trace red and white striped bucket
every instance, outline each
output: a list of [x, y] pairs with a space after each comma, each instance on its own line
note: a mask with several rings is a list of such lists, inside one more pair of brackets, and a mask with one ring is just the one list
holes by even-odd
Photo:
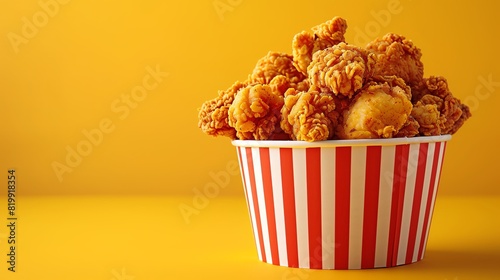
[[236, 140], [232, 142], [237, 150], [245, 193], [259, 258], [263, 262], [283, 266], [317, 269], [360, 269], [396, 266], [416, 262], [423, 259], [447, 141], [452, 137], [448, 135], [443, 136], [365, 140], [342, 140], [313, 142], [291, 141], [268, 141]]

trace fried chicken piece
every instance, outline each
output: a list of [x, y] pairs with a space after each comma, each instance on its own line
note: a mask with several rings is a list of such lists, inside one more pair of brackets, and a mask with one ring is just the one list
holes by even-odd
[[280, 130], [276, 130], [279, 126], [281, 118], [280, 111], [283, 105], [283, 96], [278, 92], [273, 90], [270, 85], [254, 84], [239, 90], [228, 110], [229, 121], [228, 124], [236, 130], [236, 137], [241, 140], [263, 140], [272, 139], [274, 134], [279, 134]]
[[296, 88], [301, 86], [303, 81], [307, 78], [304, 74], [297, 70], [293, 63], [293, 57], [288, 54], [276, 52], [268, 52], [265, 56], [259, 59], [248, 79], [248, 84], [252, 84], [256, 83], [261, 84], [269, 84], [272, 80], [274, 78], [279, 75], [285, 76], [288, 80], [290, 87]]
[[326, 48], [332, 46], [326, 42], [322, 40], [317, 39], [311, 32], [306, 31], [302, 31], [293, 37], [292, 44], [292, 50], [293, 60], [294, 64], [299, 71], [304, 74], [307, 74], [307, 68], [311, 61], [313, 53], [318, 50]]
[[419, 135], [419, 131], [420, 125], [418, 121], [411, 115], [410, 114], [407, 121], [394, 137], [412, 137], [417, 136]]
[[367, 44], [366, 49], [376, 54], [376, 61], [374, 75], [388, 76], [393, 75], [400, 77], [410, 86], [420, 83], [423, 77], [424, 66], [420, 59], [422, 55], [421, 50], [414, 45], [412, 41], [405, 38], [404, 36], [392, 33], [388, 33], [381, 38], [378, 38]]
[[441, 131], [442, 123], [446, 122], [446, 118], [442, 117], [437, 105], [442, 103], [439, 97], [430, 95], [426, 95], [422, 98], [413, 105], [413, 109], [411, 115], [416, 119], [420, 126], [419, 131], [420, 135], [427, 136], [432, 136], [441, 135]]
[[335, 45], [341, 42], [345, 42], [344, 34], [346, 33], [347, 25], [346, 20], [337, 16], [332, 19], [311, 28], [315, 37], [328, 43], [332, 45]]
[[391, 138], [398, 134], [399, 132], [407, 123], [412, 110], [411, 95], [411, 91], [409, 87], [404, 84], [404, 81], [396, 77], [384, 77], [384, 80], [376, 80], [368, 82], [356, 95], [351, 102], [348, 110], [344, 111], [337, 131], [339, 139], [358, 139], [381, 138]]
[[304, 79], [304, 80], [296, 84], [292, 84], [289, 79], [285, 76], [281, 75], [276, 75], [269, 83], [269, 84], [273, 90], [274, 91], [278, 92], [281, 96], [284, 96], [284, 94], [289, 88], [293, 88], [298, 90], [299, 91], [307, 91], [309, 88], [309, 83], [308, 79]]
[[296, 67], [302, 73], [307, 74], [307, 68], [312, 60], [312, 56], [316, 51], [324, 49], [345, 41], [344, 35], [347, 28], [347, 21], [339, 17], [334, 17], [334, 18], [324, 23], [318, 25], [311, 28], [312, 32], [306, 31], [302, 31], [294, 36], [292, 42], [292, 50], [293, 60]]
[[[250, 85], [267, 84], [271, 87], [272, 92], [283, 97], [285, 91], [291, 87], [300, 90], [307, 90], [309, 87], [309, 80], [293, 66], [292, 58], [290, 55], [273, 52], [269, 52], [267, 55], [259, 60], [248, 80], [244, 82], [237, 82], [225, 91], [219, 91], [218, 97], [203, 103], [198, 115], [199, 119], [198, 125], [205, 133], [215, 136], [226, 136], [232, 139], [253, 139], [251, 135], [254, 131], [249, 132], [244, 129], [237, 133], [237, 130], [229, 124], [229, 117], [228, 112], [237, 92], [241, 89]], [[257, 139], [269, 137], [279, 139], [291, 138], [285, 133], [278, 131], [274, 135], [262, 130], [270, 130], [270, 129], [259, 128], [255, 131]], [[236, 116], [240, 113], [236, 110], [237, 114], [234, 117], [234, 124], [243, 121]], [[281, 106], [274, 111], [280, 112]], [[261, 120], [259, 125], [262, 126]]]
[[290, 81], [286, 76], [282, 75], [276, 75], [269, 83], [269, 85], [273, 91], [278, 93], [282, 96], [283, 96], [287, 89], [291, 87], [290, 82]]
[[420, 84], [412, 88], [413, 98], [412, 98], [416, 108], [412, 114], [421, 126], [420, 131], [420, 135], [431, 135], [452, 134], [456, 132], [471, 115], [469, 108], [458, 99], [454, 97], [449, 89], [447, 81], [444, 77], [438, 76], [432, 76], [428, 78], [424, 78]]
[[219, 91], [217, 97], [211, 100], [204, 102], [199, 110], [198, 115], [199, 120], [198, 123], [198, 127], [204, 132], [209, 135], [216, 136], [225, 136], [236, 140], [236, 130], [228, 125], [228, 110], [233, 101], [236, 94], [240, 89], [245, 87], [247, 84], [237, 81], [229, 88], [223, 91]]
[[321, 50], [314, 53], [312, 61], [308, 67], [308, 73], [311, 86], [316, 86], [322, 92], [332, 92], [336, 95], [343, 95], [351, 98], [357, 90], [361, 89], [365, 81], [372, 76], [373, 68], [375, 61], [375, 55], [358, 47], [344, 43], [340, 43], [334, 46]]
[[460, 108], [462, 112], [462, 114], [458, 120], [453, 124], [453, 126], [447, 133], [451, 134], [455, 134], [462, 126], [465, 122], [466, 120], [472, 116], [472, 113], [470, 112], [470, 108], [466, 105], [460, 102], [460, 100], [459, 99], [460, 104]]
[[332, 139], [337, 123], [338, 114], [335, 110], [335, 103], [332, 95], [314, 90], [300, 92], [292, 88], [285, 93], [284, 105], [281, 111], [282, 115], [281, 127], [283, 131], [291, 135], [292, 140], [313, 141], [318, 141]]

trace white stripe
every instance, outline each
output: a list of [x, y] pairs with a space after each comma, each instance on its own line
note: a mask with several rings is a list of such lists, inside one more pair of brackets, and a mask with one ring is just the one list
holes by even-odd
[[322, 244], [323, 252], [322, 265], [323, 269], [334, 269], [335, 236], [334, 232], [335, 228], [335, 148], [321, 148], [321, 202], [322, 210], [321, 208], [322, 218], [321, 224], [322, 226]]
[[429, 213], [428, 223], [427, 227], [427, 231], [425, 234], [426, 236], [424, 240], [424, 249], [422, 252], [421, 260], [424, 256], [425, 250], [427, 243], [428, 240], [432, 217], [434, 209], [436, 196], [437, 196], [437, 192], [441, 174], [441, 168], [444, 158], [444, 150], [446, 142], [441, 142], [440, 152], [436, 169], [436, 175], [434, 184], [434, 188], [432, 196], [431, 207]]
[[274, 207], [276, 224], [277, 242], [279, 258], [279, 265], [284, 266], [288, 266], [288, 262], [286, 242], [286, 233], [283, 198], [282, 187], [281, 169], [280, 150], [279, 148], [269, 148], [270, 159], [270, 163], [272, 179], [273, 189]]
[[415, 185], [418, 162], [419, 150], [419, 144], [411, 144], [409, 151], [407, 174], [404, 197], [401, 226], [397, 260], [397, 265], [405, 263], [406, 259], [406, 255], [408, 242], [412, 208], [415, 189]]
[[361, 268], [362, 244], [363, 226], [365, 186], [366, 164], [366, 147], [353, 147], [351, 155], [351, 171], [350, 202], [350, 209], [349, 242], [349, 251], [348, 258], [349, 256], [348, 269], [357, 269]]
[[267, 263], [272, 263], [272, 257], [270, 249], [269, 231], [268, 228], [267, 215], [264, 191], [262, 173], [261, 161], [260, 157], [259, 148], [252, 148], [252, 155], [253, 157], [256, 189], [258, 205], [259, 209], [261, 225], [263, 244]]
[[395, 146], [382, 146], [381, 155], [381, 166], [378, 208], [376, 241], [375, 258], [375, 267], [387, 267], [387, 257], [389, 233], [391, 214], [391, 208], [393, 188], [394, 167], [395, 151]]
[[245, 182], [244, 186], [246, 190], [247, 196], [247, 202], [250, 216], [252, 224], [252, 227], [254, 235], [254, 239], [256, 243], [256, 246], [259, 259], [262, 260], [262, 253], [260, 249], [260, 241], [258, 233], [256, 218], [251, 188], [248, 159], [246, 153], [246, 149], [243, 147], [241, 147], [241, 153], [243, 168], [245, 176]]
[[307, 195], [306, 159], [306, 149], [293, 149], [293, 172], [295, 192], [296, 221], [297, 231], [297, 244], [299, 267], [302, 268], [310, 268], [309, 255], [308, 226]]
[[418, 259], [418, 253], [420, 245], [422, 234], [423, 223], [425, 219], [425, 212], [427, 200], [428, 199], [430, 182], [432, 167], [435, 148], [435, 143], [430, 143], [428, 146], [428, 151], [426, 161], [425, 176], [424, 176], [422, 196], [420, 207], [419, 218], [417, 228], [415, 244], [413, 257], [411, 262], [416, 262]]

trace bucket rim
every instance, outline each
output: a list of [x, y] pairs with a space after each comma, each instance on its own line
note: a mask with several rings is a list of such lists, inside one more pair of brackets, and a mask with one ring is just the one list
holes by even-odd
[[305, 141], [291, 140], [232, 140], [231, 143], [237, 147], [249, 147], [272, 148], [307, 148], [330, 147], [342, 147], [349, 146], [353, 147], [370, 146], [391, 146], [411, 144], [424, 143], [444, 142], [449, 141], [452, 137], [448, 134], [444, 135], [434, 136], [398, 137], [400, 138], [373, 139], [363, 139], [341, 140], [330, 140], [309, 142]]

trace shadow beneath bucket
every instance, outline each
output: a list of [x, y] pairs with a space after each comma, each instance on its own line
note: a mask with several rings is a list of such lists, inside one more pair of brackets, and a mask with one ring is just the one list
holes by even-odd
[[[420, 269], [430, 271], [448, 272], [451, 274], [469, 274], [476, 273], [479, 275], [496, 275], [500, 277], [500, 248], [476, 249], [471, 248], [467, 249], [452, 249], [446, 250], [432, 249], [428, 248], [422, 261], [408, 266], [416, 269]], [[480, 280], [484, 278], [476, 278]]]

